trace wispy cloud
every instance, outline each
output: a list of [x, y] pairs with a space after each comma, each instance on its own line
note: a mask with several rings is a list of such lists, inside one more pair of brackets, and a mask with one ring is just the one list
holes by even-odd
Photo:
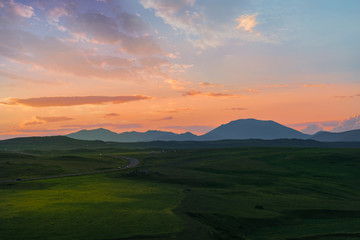
[[167, 116], [169, 117], [166, 117], [158, 119], [154, 119], [153, 121], [166, 121], [175, 119], [171, 116]]
[[199, 83], [201, 87], [209, 87], [213, 88], [214, 87], [220, 87], [224, 85], [217, 84], [206, 82], [201, 82]]
[[145, 9], [152, 9], [157, 17], [161, 18], [166, 24], [170, 25], [173, 29], [181, 34], [184, 34], [187, 40], [193, 44], [193, 46], [201, 49], [205, 49], [210, 47], [215, 48], [225, 44], [230, 39], [238, 39], [248, 41], [256, 41], [271, 42], [270, 40], [260, 34], [261, 33], [252, 34], [253, 28], [257, 25], [256, 18], [256, 14], [252, 15], [244, 15], [237, 18], [238, 24], [236, 28], [242, 28], [247, 34], [246, 36], [239, 31], [235, 31], [232, 23], [223, 24], [217, 23], [207, 17], [205, 7], [197, 5], [194, 0], [181, 0], [177, 1], [159, 0], [141, 0], [141, 3]]
[[313, 88], [316, 87], [314, 88], [325, 87], [329, 86], [326, 84], [305, 84], [303, 85], [302, 86], [302, 87], [309, 88]]
[[138, 95], [133, 96], [84, 96], [62, 97], [49, 97], [29, 98], [25, 99], [15, 98], [10, 98], [5, 102], [0, 102], [0, 104], [11, 105], [20, 105], [32, 107], [58, 107], [69, 106], [84, 105], [88, 104], [97, 105], [101, 104], [110, 103], [116, 104], [134, 101], [152, 99], [148, 96]]
[[174, 108], [162, 110], [155, 111], [157, 112], [162, 113], [177, 113], [185, 111], [188, 111], [192, 109], [190, 108], [185, 107], [181, 108]]
[[117, 117], [121, 115], [117, 113], [107, 113], [109, 114], [105, 114], [104, 117], [107, 118]]
[[20, 124], [20, 127], [23, 127], [37, 125], [46, 123], [59, 122], [73, 120], [73, 118], [65, 117], [66, 116], [52, 117], [45, 117], [37, 116], [32, 119], [34, 120], [26, 121]]
[[343, 95], [333, 96], [336, 98], [349, 98], [360, 97], [360, 94], [355, 94], [357, 95]]
[[170, 84], [171, 88], [178, 91], [186, 89], [185, 88], [184, 86], [186, 83], [178, 81], [179, 80], [172, 79], [168, 79], [164, 81], [169, 84]]
[[259, 14], [255, 13], [257, 14], [249, 15], [242, 15], [235, 19], [238, 25], [234, 28], [237, 29], [241, 29], [247, 32], [253, 32], [254, 27], [259, 23], [256, 20], [256, 16]]
[[9, 0], [11, 1], [6, 1], [4, 2], [8, 4], [4, 6], [6, 7], [7, 6], [9, 11], [13, 14], [26, 18], [30, 18], [35, 15], [34, 10], [31, 6], [16, 2], [13, 0]]
[[[93, 50], [87, 50], [77, 47], [76, 44], [65, 42], [55, 37], [50, 37], [42, 38], [30, 33], [20, 30], [0, 29], [0, 43], [3, 47], [0, 50], [0, 55], [13, 61], [48, 70], [49, 71], [64, 74], [70, 74], [75, 76], [96, 78], [99, 79], [134, 80], [142, 79], [152, 77], [166, 77], [168, 72], [172, 69], [172, 64], [163, 58], [155, 57], [146, 57], [141, 56], [137, 58], [106, 56], [95, 54]], [[139, 43], [141, 46], [132, 45], [136, 51], [146, 48], [146, 44]], [[131, 44], [135, 42], [130, 40]], [[137, 41], [143, 41], [138, 39]]]
[[250, 88], [245, 90], [247, 91], [246, 92], [254, 93], [258, 93], [261, 91], [258, 89], [254, 89]]
[[351, 117], [340, 122], [338, 126], [333, 129], [332, 131], [337, 132], [347, 131], [351, 130], [360, 129], [360, 115], [355, 115]]
[[242, 111], [247, 110], [247, 108], [237, 107], [233, 108], [230, 108], [230, 110], [238, 111]]
[[101, 128], [105, 128], [103, 127], [110, 128], [122, 129], [135, 128], [141, 128], [144, 126], [141, 124], [120, 124], [106, 123], [103, 123], [99, 124], [85, 124], [71, 125], [67, 125], [61, 126], [65, 128], [80, 129], [86, 129]]
[[242, 95], [226, 93], [216, 92], [210, 92], [206, 93], [199, 91], [194, 90], [190, 90], [190, 91], [185, 92], [184, 91], [183, 96], [195, 96], [199, 95], [200, 96], [217, 97], [242, 97]]

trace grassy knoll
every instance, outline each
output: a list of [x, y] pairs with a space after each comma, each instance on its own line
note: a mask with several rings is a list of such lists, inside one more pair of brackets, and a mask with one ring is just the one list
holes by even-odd
[[[133, 240], [152, 239], [212, 239], [289, 240], [360, 239], [360, 149], [269, 148], [234, 148], [230, 149], [182, 150], [152, 153], [148, 151], [135, 151], [121, 154], [142, 159], [142, 167], [104, 174], [26, 182], [1, 183], [0, 188], [0, 239], [129, 239]], [[92, 160], [92, 152], [71, 151], [57, 152], [57, 157], [72, 155]], [[116, 149], [108, 149], [106, 155], [115, 157], [119, 154]], [[23, 163], [31, 163], [35, 160], [29, 156]], [[40, 159], [46, 159], [45, 152]]]

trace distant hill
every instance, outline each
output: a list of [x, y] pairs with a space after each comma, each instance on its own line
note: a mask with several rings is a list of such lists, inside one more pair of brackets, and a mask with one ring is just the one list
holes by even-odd
[[298, 147], [335, 148], [360, 148], [360, 142], [320, 142], [313, 140], [289, 139], [265, 140], [256, 139], [240, 140], [199, 141], [160, 141], [123, 143], [119, 142], [110, 142], [96, 141], [78, 140], [63, 136], [52, 136], [48, 137], [30, 137], [9, 139], [0, 141], [0, 151], [5, 151], [20, 152], [25, 151], [31, 153], [35, 153], [40, 151], [67, 150], [71, 151], [73, 150], [77, 152], [82, 151], [88, 152], [91, 151], [106, 151], [106, 149], [149, 149], [183, 149], [226, 148], [249, 147]]
[[134, 131], [130, 132], [116, 133], [102, 128], [91, 130], [83, 130], [67, 135], [69, 137], [80, 140], [99, 140], [103, 141], [126, 142], [138, 142], [159, 141], [157, 140], [166, 141], [186, 141], [197, 140], [198, 136], [188, 132], [182, 134], [178, 134], [170, 132], [160, 131], [154, 130], [150, 130], [146, 132], [138, 132]]
[[145, 132], [138, 132], [134, 131], [130, 132], [116, 133], [102, 128], [91, 130], [83, 130], [67, 135], [69, 137], [81, 140], [96, 140], [122, 142], [137, 142], [160, 141], [202, 141], [232, 139], [262, 139], [266, 140], [287, 138], [288, 139], [306, 139], [311, 136], [302, 133], [291, 128], [282, 125], [273, 121], [265, 121], [253, 119], [241, 119], [234, 121], [222, 125], [215, 129], [201, 136], [198, 136], [188, 132], [182, 134], [178, 134], [170, 132], [152, 130]]
[[310, 138], [317, 141], [328, 142], [360, 142], [360, 129], [356, 130], [354, 130], [337, 133], [321, 131], [315, 134]]
[[210, 140], [233, 139], [262, 139], [266, 140], [277, 139], [305, 139], [309, 138], [309, 135], [304, 134], [298, 131], [280, 124], [273, 121], [265, 121], [253, 119], [240, 119], [224, 124], [205, 134], [201, 136], [201, 140]]

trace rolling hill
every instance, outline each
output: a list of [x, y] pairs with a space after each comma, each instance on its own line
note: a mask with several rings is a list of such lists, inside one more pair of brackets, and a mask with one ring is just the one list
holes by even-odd
[[311, 139], [318, 141], [327, 142], [360, 142], [360, 129], [356, 130], [354, 130], [336, 133], [330, 132], [321, 131], [312, 136]]

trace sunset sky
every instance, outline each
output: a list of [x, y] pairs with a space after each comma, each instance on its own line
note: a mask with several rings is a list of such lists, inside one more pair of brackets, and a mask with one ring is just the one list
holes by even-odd
[[116, 132], [158, 130], [202, 134], [220, 125], [236, 119], [249, 118], [274, 121], [307, 133], [314, 133], [320, 130], [342, 131], [360, 128], [360, 0], [223, 0], [82, 0], [49, 1], [33, 0], [0, 0], [0, 139], [22, 136], [55, 135], [66, 134], [83, 129], [106, 128]]

